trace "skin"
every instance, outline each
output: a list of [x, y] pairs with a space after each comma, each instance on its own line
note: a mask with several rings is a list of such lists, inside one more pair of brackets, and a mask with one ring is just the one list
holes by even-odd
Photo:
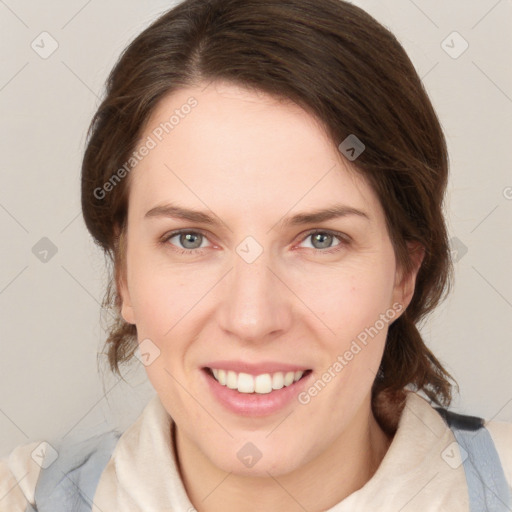
[[[350, 166], [316, 120], [294, 104], [232, 85], [219, 82], [175, 91], [160, 101], [141, 135], [142, 141], [192, 95], [199, 103], [130, 173], [126, 265], [119, 284], [124, 320], [137, 326], [139, 342], [149, 338], [161, 353], [146, 369], [148, 377], [177, 427], [176, 441], [181, 474], [189, 497], [198, 511], [318, 511], [327, 509], [364, 485], [375, 472], [392, 441], [378, 425], [371, 409], [370, 392], [384, 349], [388, 323], [306, 406], [296, 400], [279, 412], [260, 418], [240, 417], [216, 402], [205, 385], [201, 368], [214, 359], [293, 362], [313, 369], [313, 383], [349, 348], [352, 341], [397, 302], [404, 310], [411, 300], [417, 271], [405, 277], [397, 266], [381, 205], [369, 185]], [[276, 225], [284, 216], [326, 207], [339, 202], [367, 212], [369, 219], [353, 215], [309, 225], [283, 228]], [[218, 227], [166, 217], [143, 218], [152, 207], [170, 202], [213, 214], [222, 222]], [[263, 253], [250, 265], [236, 253], [236, 247], [249, 235], [261, 245]], [[250, 440], [263, 455], [251, 469], [242, 464], [236, 454]], [[307, 233], [312, 229], [337, 231], [351, 238], [348, 243], [336, 238], [321, 244]], [[183, 227], [199, 234], [195, 247], [178, 236], [160, 243], [163, 236]], [[195, 255], [181, 255], [176, 250], [197, 247]], [[327, 255], [323, 246], [340, 250]]]

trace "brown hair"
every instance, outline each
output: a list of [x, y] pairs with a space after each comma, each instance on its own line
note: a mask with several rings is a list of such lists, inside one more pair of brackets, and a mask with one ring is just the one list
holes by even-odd
[[124, 267], [126, 218], [129, 179], [120, 180], [108, 193], [97, 193], [130, 157], [149, 117], [162, 97], [177, 89], [217, 80], [226, 81], [294, 102], [321, 121], [336, 147], [352, 133], [365, 144], [365, 149], [352, 165], [374, 189], [385, 211], [387, 226], [399, 265], [408, 273], [414, 267], [405, 242], [418, 241], [425, 249], [412, 301], [399, 318], [390, 325], [382, 361], [372, 389], [372, 397], [402, 394], [406, 385], [422, 391], [439, 406], [451, 403], [451, 376], [424, 343], [417, 326], [439, 303], [450, 289], [453, 271], [442, 208], [448, 173], [448, 159], [445, 139], [437, 117], [413, 65], [394, 35], [360, 8], [340, 0], [186, 0], [159, 17], [126, 48], [108, 77], [105, 97], [91, 123], [82, 168], [82, 208], [86, 225], [92, 236], [110, 258], [113, 268], [103, 306], [114, 309], [115, 321], [110, 327], [105, 346], [111, 371], [120, 375], [119, 365], [131, 359], [137, 347], [137, 327], [126, 323], [119, 313], [121, 304], [117, 286]]

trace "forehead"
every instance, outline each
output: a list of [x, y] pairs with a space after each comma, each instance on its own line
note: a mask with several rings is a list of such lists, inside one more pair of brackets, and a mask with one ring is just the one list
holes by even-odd
[[139, 139], [140, 144], [151, 148], [131, 172], [130, 209], [145, 210], [167, 200], [180, 200], [185, 204], [203, 209], [208, 202], [220, 209], [226, 207], [262, 216], [268, 209], [284, 213], [295, 206], [316, 208], [325, 203], [345, 203], [354, 207], [379, 208], [371, 189], [343, 157], [318, 121], [292, 102], [279, 100], [264, 93], [251, 91], [229, 83], [211, 83], [175, 91], [162, 99], [149, 119]]

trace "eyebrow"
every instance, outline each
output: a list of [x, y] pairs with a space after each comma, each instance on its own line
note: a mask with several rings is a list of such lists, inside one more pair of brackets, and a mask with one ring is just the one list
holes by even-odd
[[[299, 213], [281, 220], [275, 224], [283, 228], [287, 228], [302, 225], [318, 223], [338, 218], [350, 216], [356, 216], [370, 221], [370, 216], [364, 211], [347, 205], [339, 204], [335, 204], [327, 208]], [[207, 225], [216, 226], [222, 224], [216, 215], [211, 215], [205, 211], [199, 211], [181, 207], [171, 204], [166, 204], [153, 207], [145, 214], [144, 218], [167, 217], [174, 218]]]

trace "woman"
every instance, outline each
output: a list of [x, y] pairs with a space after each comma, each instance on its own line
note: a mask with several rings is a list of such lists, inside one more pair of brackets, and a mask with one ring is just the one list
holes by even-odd
[[82, 169], [82, 201], [85, 223], [94, 239], [112, 259], [114, 272], [105, 301], [119, 312], [105, 345], [113, 372], [137, 356], [157, 393], [136, 423], [122, 433], [113, 431], [72, 445], [34, 443], [15, 449], [0, 469], [5, 490], [0, 510], [205, 511], [508, 510], [512, 468], [512, 425], [449, 413], [451, 377], [424, 343], [416, 325], [440, 303], [450, 286], [451, 262], [442, 207], [448, 172], [446, 144], [436, 114], [408, 57], [393, 35], [362, 10], [339, 0], [244, 1], [240, 0], [187, 0], [163, 15], [130, 44], [108, 78], [107, 94], [92, 122]]

